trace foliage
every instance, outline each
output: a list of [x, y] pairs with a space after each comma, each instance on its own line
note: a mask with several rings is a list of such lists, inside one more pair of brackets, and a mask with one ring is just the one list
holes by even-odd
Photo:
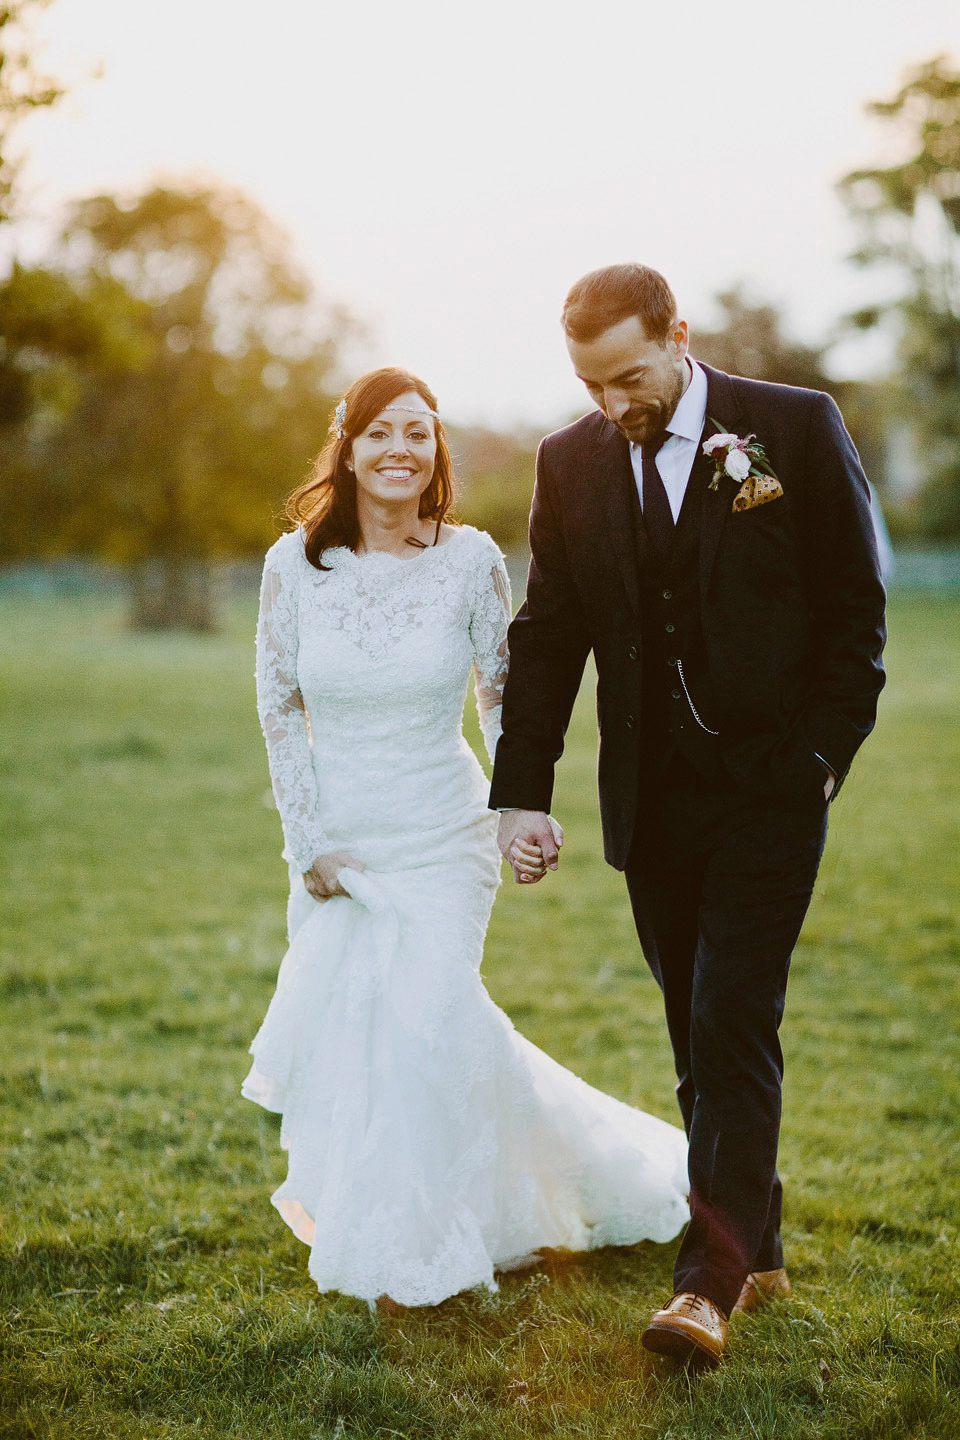
[[0, 223], [9, 219], [9, 201], [15, 177], [15, 168], [9, 157], [9, 141], [16, 123], [33, 110], [50, 106], [60, 98], [62, 92], [56, 85], [36, 74], [31, 58], [25, 24], [30, 11], [47, 4], [49, 0], [3, 0], [0, 4]]
[[128, 563], [137, 582], [134, 620], [141, 627], [208, 628], [212, 620], [207, 580], [209, 563], [216, 555], [261, 553], [276, 535], [275, 514], [321, 444], [328, 423], [330, 378], [347, 319], [340, 311], [321, 312], [291, 260], [283, 237], [248, 199], [228, 189], [174, 189], [158, 187], [128, 203], [103, 195], [76, 204], [67, 223], [59, 271], [16, 269], [0, 291], [0, 333], [4, 340], [7, 404], [0, 403], [0, 445], [7, 449], [15, 520], [7, 534], [7, 553], [80, 553]]
[[450, 441], [459, 483], [458, 515], [465, 521], [489, 532], [504, 550], [521, 552], [527, 544], [528, 519], [535, 478], [536, 438], [530, 434], [506, 435], [483, 429], [451, 427]]
[[697, 359], [729, 373], [766, 381], [821, 390], [829, 389], [831, 384], [823, 366], [824, 347], [811, 347], [788, 339], [783, 332], [783, 319], [777, 308], [768, 303], [750, 303], [741, 286], [736, 286], [715, 296], [722, 318], [720, 329], [712, 331], [695, 328], [691, 340], [691, 348]]
[[927, 481], [919, 493], [915, 522], [918, 531], [938, 540], [960, 538], [960, 73], [941, 56], [919, 65], [905, 76], [904, 83], [893, 99], [871, 103], [869, 112], [889, 123], [903, 157], [889, 166], [855, 170], [842, 179], [840, 189], [864, 236], [853, 260], [900, 278], [901, 295], [891, 303], [866, 308], [850, 318], [864, 329], [894, 318], [898, 335], [897, 408], [913, 429]]
[[0, 526], [0, 560], [41, 553], [51, 546], [69, 546], [69, 520], [65, 476], [57, 487], [47, 457], [56, 454], [86, 385], [96, 385], [142, 362], [148, 353], [144, 308], [115, 281], [94, 276], [77, 279], [43, 268], [26, 268], [16, 264], [0, 287], [0, 497], [3, 503], [3, 522]]
[[[645, 1315], [668, 1293], [674, 1245], [549, 1256], [534, 1270], [504, 1278], [497, 1296], [464, 1295], [432, 1309], [377, 1319], [356, 1301], [315, 1293], [304, 1255], [267, 1201], [286, 1168], [275, 1120], [239, 1098], [247, 1047], [270, 997], [283, 946], [285, 873], [277, 815], [261, 802], [268, 783], [251, 691], [252, 608], [243, 605], [217, 637], [124, 636], [112, 610], [3, 602], [0, 770], [2, 1048], [0, 1198], [0, 1436], [10, 1440], [366, 1440], [393, 1435], [416, 1440], [956, 1440], [960, 1432], [960, 1208], [956, 1179], [960, 1106], [958, 818], [960, 811], [960, 605], [899, 600], [891, 615], [890, 681], [878, 725], [837, 802], [814, 904], [794, 964], [783, 1031], [787, 1074], [782, 1154], [787, 1244], [797, 1298], [738, 1326], [726, 1365], [694, 1382], [639, 1349]], [[676, 1113], [660, 997], [636, 950], [622, 879], [601, 863], [594, 788], [596, 724], [586, 684], [568, 734], [555, 807], [568, 832], [559, 875], [532, 890], [505, 884], [495, 908], [484, 969], [492, 992], [526, 1035], [590, 1081], [669, 1119]]]
[[697, 359], [727, 372], [765, 381], [826, 391], [838, 401], [867, 473], [873, 481], [882, 480], [885, 463], [881, 398], [874, 387], [862, 382], [837, 381], [828, 374], [825, 363], [827, 346], [809, 346], [786, 337], [783, 318], [775, 305], [750, 302], [740, 285], [715, 296], [721, 312], [721, 326], [716, 330], [693, 329], [690, 348]]

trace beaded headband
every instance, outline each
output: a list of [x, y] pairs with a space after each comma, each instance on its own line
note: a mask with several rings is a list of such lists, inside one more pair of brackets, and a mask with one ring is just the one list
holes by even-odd
[[[427, 414], [438, 420], [440, 419], [438, 413], [425, 404], [418, 406], [387, 405], [380, 413], [385, 413], [389, 411], [402, 411], [406, 413], [421, 414]], [[342, 398], [335, 409], [335, 427], [338, 440], [343, 439], [346, 414], [346, 400]]]

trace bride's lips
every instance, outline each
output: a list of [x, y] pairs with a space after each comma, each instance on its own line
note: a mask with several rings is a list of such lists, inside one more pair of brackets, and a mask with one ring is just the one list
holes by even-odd
[[402, 467], [383, 467], [376, 472], [387, 480], [404, 481], [413, 477], [417, 473], [414, 469]]

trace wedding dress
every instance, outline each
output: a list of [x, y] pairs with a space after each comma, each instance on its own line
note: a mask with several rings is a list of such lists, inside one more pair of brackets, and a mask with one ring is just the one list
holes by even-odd
[[[487, 994], [478, 975], [486, 927], [499, 878], [499, 860], [483, 771], [460, 732], [466, 685], [473, 666], [485, 744], [493, 756], [507, 661], [508, 581], [500, 552], [488, 536], [466, 525], [411, 559], [339, 548], [324, 552], [325, 573], [309, 565], [300, 531], [283, 535], [266, 556], [258, 636], [258, 701], [290, 868], [289, 947], [265, 1021], [251, 1047], [254, 1063], [243, 1085], [244, 1096], [282, 1115], [281, 1145], [288, 1150], [288, 1175], [271, 1200], [296, 1235], [310, 1246], [309, 1271], [319, 1287], [371, 1300], [385, 1294], [406, 1305], [432, 1304], [477, 1284], [495, 1288], [494, 1272], [543, 1247], [585, 1248], [673, 1238], [687, 1219], [686, 1142], [680, 1130], [591, 1088], [520, 1036]], [[314, 902], [301, 879], [315, 857], [341, 849], [367, 868], [340, 872], [348, 896]]]

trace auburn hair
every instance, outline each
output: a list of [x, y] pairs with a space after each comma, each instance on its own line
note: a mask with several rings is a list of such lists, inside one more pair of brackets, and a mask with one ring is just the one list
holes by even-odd
[[[432, 411], [438, 410], [436, 397], [424, 381], [401, 367], [382, 367], [359, 377], [342, 396], [343, 413], [342, 436], [337, 434], [336, 414], [331, 420], [328, 439], [312, 467], [308, 479], [291, 493], [284, 510], [289, 519], [304, 528], [307, 561], [322, 571], [330, 568], [321, 563], [324, 550], [342, 545], [356, 552], [360, 541], [356, 480], [347, 463], [351, 456], [353, 440], [367, 428], [380, 412], [401, 396], [414, 390]], [[419, 518], [443, 522], [454, 501], [453, 465], [442, 422], [434, 420], [437, 445], [434, 473], [419, 502]]]
[[561, 318], [565, 333], [576, 342], [591, 342], [606, 330], [633, 316], [639, 318], [648, 339], [664, 345], [677, 322], [676, 300], [668, 283], [658, 271], [638, 263], [626, 263], [602, 268], [588, 273], [572, 286], [565, 300]]

